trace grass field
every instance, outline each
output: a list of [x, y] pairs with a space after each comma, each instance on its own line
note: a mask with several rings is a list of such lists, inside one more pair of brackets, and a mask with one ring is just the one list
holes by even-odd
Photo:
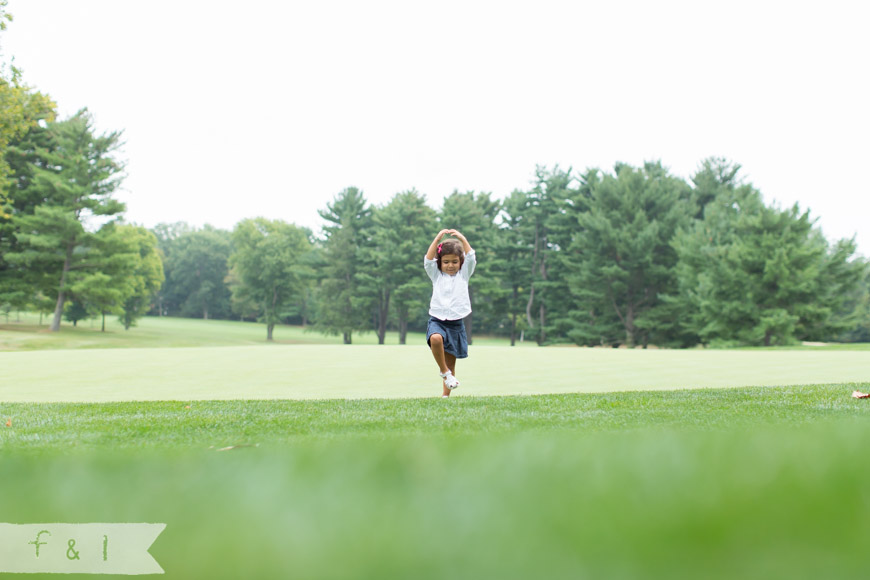
[[[316, 341], [330, 338], [289, 326], [277, 329], [275, 335], [297, 343], [266, 344], [263, 325], [249, 323], [148, 318], [129, 332], [115, 325], [107, 334], [84, 327], [55, 332], [0, 329], [0, 342], [31, 346], [42, 341], [58, 341], [48, 348], [0, 352], [4, 377], [0, 401], [69, 402], [184, 400], [367, 398], [405, 398], [437, 396], [441, 391], [437, 370], [422, 336], [411, 335], [407, 345], [351, 345]], [[458, 361], [457, 376], [464, 382], [455, 396], [478, 396], [562, 393], [838, 383], [859, 383], [866, 380], [870, 362], [870, 350], [827, 348], [736, 350], [668, 350], [508, 347], [506, 341], [476, 340], [468, 360]]]
[[[459, 364], [463, 385], [451, 400], [438, 399], [426, 348], [301, 344], [265, 345], [224, 339], [193, 348], [166, 348], [157, 342], [97, 350], [98, 345], [0, 353], [0, 522], [162, 522], [168, 525], [151, 550], [170, 578], [662, 578], [865, 578], [870, 568], [863, 550], [870, 533], [870, 467], [864, 446], [870, 439], [870, 401], [851, 399], [852, 388], [866, 389], [867, 352], [821, 349], [738, 351], [630, 351], [605, 349], [472, 347], [472, 358]], [[153, 336], [175, 334], [179, 344], [194, 344], [218, 326], [163, 320], [151, 330]]]
[[[261, 345], [266, 343], [266, 328], [263, 324], [248, 322], [147, 317], [139, 320], [136, 327], [126, 331], [114, 316], [106, 319], [107, 331], [102, 333], [99, 319], [82, 321], [75, 327], [65, 321], [58, 333], [49, 332], [47, 319], [40, 320], [38, 315], [23, 313], [18, 315], [12, 314], [8, 322], [0, 316], [0, 352], [7, 351], [57, 349], [187, 347]], [[311, 344], [342, 345], [342, 337], [323, 335], [308, 328], [280, 325], [274, 331], [274, 344]], [[374, 345], [378, 343], [376, 333], [369, 332], [353, 334], [353, 343], [357, 345]], [[508, 340], [503, 338], [477, 337], [477, 345], [508, 345]], [[423, 333], [409, 333], [406, 342], [420, 344], [424, 339]], [[398, 345], [398, 332], [387, 332], [386, 344]], [[527, 342], [517, 346], [534, 347], [534, 343]]]

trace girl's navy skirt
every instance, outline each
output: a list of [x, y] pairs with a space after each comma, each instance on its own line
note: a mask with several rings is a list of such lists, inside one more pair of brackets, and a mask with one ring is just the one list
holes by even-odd
[[458, 359], [468, 357], [468, 349], [467, 338], [463, 319], [455, 320], [440, 320], [430, 316], [427, 329], [427, 344], [430, 344], [430, 338], [432, 334], [440, 334], [443, 338], [445, 352], [450, 353]]

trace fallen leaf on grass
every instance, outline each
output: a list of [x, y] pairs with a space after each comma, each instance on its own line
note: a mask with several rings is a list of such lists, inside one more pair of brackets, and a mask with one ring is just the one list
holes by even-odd
[[241, 445], [237, 445], [221, 448], [216, 451], [224, 451], [231, 450], [248, 447], [258, 447], [259, 444], [239, 444]]
[[856, 390], [852, 392], [852, 397], [858, 399], [870, 398], [870, 394], [866, 393], [863, 393], [857, 390]]
[[10, 419], [9, 418], [6, 422], [6, 426], [9, 427], [13, 426], [12, 425], [12, 420]]

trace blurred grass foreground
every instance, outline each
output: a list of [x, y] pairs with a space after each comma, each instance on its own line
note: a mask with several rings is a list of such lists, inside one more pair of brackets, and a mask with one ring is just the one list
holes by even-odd
[[870, 530], [870, 466], [864, 453], [870, 430], [867, 402], [850, 399], [846, 385], [799, 388], [771, 388], [389, 401], [254, 401], [85, 404], [2, 404], [0, 417], [11, 417], [12, 427], [0, 427], [0, 508], [7, 522], [160, 522], [168, 525], [150, 551], [171, 578], [864, 578], [869, 568], [863, 549]]

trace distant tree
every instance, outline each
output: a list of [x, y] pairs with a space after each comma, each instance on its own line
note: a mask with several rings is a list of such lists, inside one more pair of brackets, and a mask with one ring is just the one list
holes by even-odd
[[272, 342], [274, 328], [304, 292], [305, 276], [302, 271], [306, 255], [311, 249], [307, 231], [282, 221], [258, 218], [242, 220], [233, 231], [233, 252], [229, 259], [231, 274], [237, 282], [232, 290], [246, 301], [257, 305], [259, 318], [267, 327], [267, 340]]
[[374, 211], [371, 241], [361, 248], [361, 260], [370, 267], [358, 272], [357, 277], [361, 294], [370, 297], [375, 308], [376, 330], [380, 344], [384, 344], [388, 319], [394, 316], [399, 332], [399, 344], [405, 344], [411, 310], [423, 310], [427, 303], [430, 285], [422, 269], [423, 258], [434, 231], [436, 221], [434, 210], [427, 206], [424, 196], [413, 189], [395, 194], [388, 204]]
[[497, 278], [501, 291], [496, 300], [497, 307], [501, 312], [510, 337], [511, 346], [515, 345], [520, 333], [525, 330], [526, 292], [531, 287], [532, 273], [531, 258], [532, 248], [527, 244], [522, 232], [521, 227], [527, 202], [527, 193], [515, 189], [505, 200], [501, 217], [501, 226], [495, 240], [493, 251], [491, 271], [497, 273]]
[[173, 240], [170, 254], [166, 260], [166, 268], [170, 273], [170, 281], [171, 287], [167, 293], [171, 301], [179, 306], [179, 313], [183, 316], [197, 316], [204, 319], [215, 318], [228, 318], [231, 314], [230, 291], [224, 280], [228, 273], [228, 260], [232, 250], [230, 233], [207, 225], [203, 229], [186, 233]]
[[564, 324], [570, 298], [559, 254], [566, 249], [559, 242], [566, 243], [564, 216], [566, 200], [575, 196], [574, 180], [570, 169], [564, 171], [557, 166], [551, 170], [539, 165], [536, 169], [533, 187], [522, 195], [514, 192], [507, 207], [508, 219], [503, 223], [509, 223], [516, 228], [514, 249], [517, 256], [521, 256], [528, 270], [528, 275], [523, 275], [523, 291], [526, 328], [539, 345], [564, 338], [553, 326], [554, 315], [561, 328]]
[[48, 124], [47, 137], [48, 147], [34, 152], [35, 162], [30, 164], [32, 178], [17, 195], [24, 197], [38, 196], [44, 201], [34, 207], [32, 213], [14, 213], [12, 219], [17, 249], [4, 256], [11, 265], [26, 269], [34, 276], [54, 278], [53, 288], [40, 288], [47, 294], [57, 296], [50, 330], [58, 331], [68, 290], [78, 272], [85, 272], [93, 267], [87, 257], [88, 248], [92, 247], [93, 235], [85, 227], [86, 222], [95, 219], [104, 219], [122, 212], [125, 205], [111, 196], [120, 184], [124, 165], [114, 157], [120, 145], [120, 132], [95, 135], [91, 116], [84, 108], [68, 120]]
[[577, 215], [579, 231], [570, 249], [572, 263], [571, 290], [577, 298], [577, 327], [571, 334], [579, 344], [591, 344], [618, 340], [630, 347], [641, 342], [645, 347], [651, 336], [666, 334], [669, 329], [662, 326], [656, 311], [663, 306], [659, 295], [676, 289], [674, 270], [678, 256], [670, 244], [674, 232], [690, 221], [689, 188], [685, 182], [671, 175], [658, 163], [646, 163], [642, 169], [623, 164], [617, 164], [613, 175], [607, 175], [591, 184], [587, 210]]
[[542, 344], [568, 341], [568, 332], [574, 328], [574, 321], [571, 315], [574, 305], [568, 282], [573, 266], [567, 250], [581, 230], [578, 224], [578, 215], [588, 209], [588, 189], [575, 175], [571, 168], [564, 170], [557, 165], [552, 169], [540, 167], [536, 172], [536, 186], [533, 192], [544, 203], [537, 209], [543, 214], [542, 231], [544, 235], [541, 258], [541, 266], [537, 271], [535, 285], [539, 292], [538, 307], [539, 339]]
[[155, 235], [141, 226], [125, 225], [116, 226], [120, 233], [133, 248], [131, 263], [126, 267], [127, 271], [125, 275], [128, 291], [123, 302], [120, 320], [127, 330], [136, 325], [136, 321], [147, 313], [152, 305], [152, 300], [159, 290], [164, 280], [164, 274], [162, 261], [158, 248], [158, 243]]
[[351, 344], [353, 331], [364, 331], [371, 328], [373, 306], [371, 297], [362, 295], [360, 275], [372, 267], [361, 262], [363, 251], [371, 242], [372, 210], [362, 191], [352, 186], [342, 191], [319, 214], [325, 221], [322, 257], [323, 263], [320, 279], [318, 314], [316, 328], [323, 333], [343, 335], [344, 344]]
[[858, 258], [854, 260], [855, 267], [861, 269], [858, 284], [843, 297], [845, 301], [838, 315], [840, 319], [848, 320], [848, 328], [834, 339], [843, 342], [870, 342], [870, 262], [865, 258]]
[[721, 195], [730, 196], [735, 189], [744, 185], [743, 180], [740, 174], [741, 166], [724, 158], [710, 157], [703, 160], [692, 178], [692, 187], [690, 195], [690, 201], [694, 219], [702, 220], [707, 206], [718, 199]]
[[87, 252], [90, 268], [73, 277], [68, 289], [70, 299], [80, 308], [98, 313], [102, 316], [102, 330], [105, 331], [105, 315], [118, 314], [126, 330], [135, 325], [136, 321], [149, 309], [151, 297], [155, 294], [163, 280], [162, 264], [157, 249], [157, 241], [153, 234], [143, 227], [123, 224], [109, 223], [102, 227], [93, 237]]
[[676, 269], [679, 286], [679, 298], [673, 299], [683, 313], [682, 324], [704, 343], [757, 345], [764, 346], [790, 344], [802, 339], [836, 335], [848, 327], [847, 319], [838, 315], [864, 271], [862, 263], [850, 261], [855, 249], [853, 242], [843, 241], [830, 248], [820, 232], [814, 227], [808, 211], [801, 211], [797, 205], [784, 209], [765, 206], [759, 193], [751, 184], [726, 188], [706, 206], [703, 219], [678, 234], [672, 243], [680, 259]]
[[78, 321], [91, 318], [94, 314], [82, 300], [71, 300], [67, 302], [64, 314], [64, 319], [73, 323], [73, 326], [77, 326]]
[[181, 315], [181, 308], [185, 298], [183, 290], [179, 289], [173, 280], [171, 263], [177, 241], [181, 237], [197, 230], [187, 222], [176, 222], [174, 223], [161, 223], [150, 230], [158, 239], [158, 249], [162, 257], [164, 270], [164, 282], [154, 299], [154, 309], [159, 316], [169, 315], [176, 316]]
[[[89, 308], [101, 317], [101, 331], [106, 332], [105, 318], [107, 314], [121, 314], [123, 301], [128, 290], [125, 284], [121, 283], [111, 275], [101, 271], [92, 271], [78, 277], [75, 282], [69, 286], [69, 295], [77, 303], [87, 304]], [[125, 255], [125, 259], [130, 258]]]
[[[34, 288], [41, 285], [35, 272], [26, 272], [20, 264], [14, 265], [7, 260], [7, 255], [21, 252], [12, 219], [14, 215], [31, 215], [36, 207], [43, 199], [29, 188], [32, 174], [29, 163], [35, 153], [35, 145], [47, 146], [38, 136], [48, 132], [39, 124], [54, 121], [54, 104], [50, 99], [19, 84], [18, 74], [4, 75], [0, 64], [0, 301], [13, 309], [22, 310], [32, 307], [35, 297]], [[2, 5], [0, 5], [0, 24], [4, 24], [2, 17]]]

